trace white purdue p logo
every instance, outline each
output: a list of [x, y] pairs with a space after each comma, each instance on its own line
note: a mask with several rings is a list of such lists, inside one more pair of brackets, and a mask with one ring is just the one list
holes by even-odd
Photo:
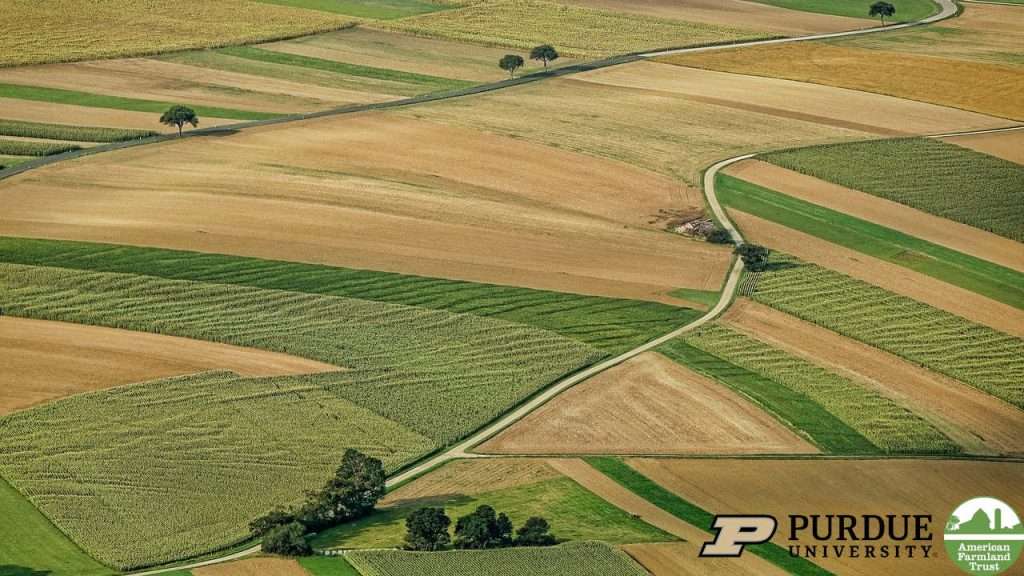
[[718, 533], [713, 541], [704, 543], [699, 556], [704, 557], [740, 557], [746, 544], [759, 544], [768, 541], [775, 533], [777, 526], [775, 518], [771, 516], [725, 515], [720, 515], [715, 517], [711, 527]]

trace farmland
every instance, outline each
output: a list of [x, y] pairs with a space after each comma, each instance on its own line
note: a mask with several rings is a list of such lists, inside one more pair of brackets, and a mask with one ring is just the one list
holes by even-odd
[[[1017, 241], [1024, 241], [1024, 207], [1015, 197], [1024, 184], [1024, 166], [933, 139], [904, 139], [823, 146], [765, 154], [763, 160], [834, 183], [888, 199], [946, 218], [980, 228]], [[880, 157], [903, 157], [908, 164], [899, 170], [879, 170], [871, 164], [872, 159]], [[943, 194], [949, 190], [958, 190], [956, 195]]]
[[[756, 0], [754, 1], [792, 10], [804, 11], [854, 18], [868, 18], [868, 11], [865, 4], [856, 0]], [[904, 22], [921, 20], [937, 12], [937, 5], [931, 0], [906, 0], [899, 3], [896, 15], [889, 21]]]
[[942, 140], [950, 143], [1013, 162], [1024, 165], [1024, 129], [1010, 132], [982, 134], [948, 137]]
[[767, 305], [904, 358], [984, 391], [1019, 407], [1024, 406], [1024, 341], [855, 279], [784, 255], [775, 254], [772, 259], [777, 265], [758, 282], [753, 298]]
[[246, 559], [236, 562], [201, 567], [191, 570], [191, 576], [258, 576], [272, 574], [276, 576], [310, 576], [308, 572], [294, 559], [272, 558], [255, 558], [253, 559]]
[[544, 548], [521, 548], [475, 551], [456, 551], [436, 553], [422, 553], [395, 551], [361, 551], [348, 553], [347, 558], [366, 576], [408, 576], [414, 574], [422, 576], [559, 576], [575, 574], [586, 574], [590, 576], [644, 576], [647, 572], [623, 553], [605, 544], [596, 542], [582, 542]]
[[66, 140], [104, 143], [125, 141], [143, 138], [155, 135], [153, 131], [65, 125], [52, 124], [6, 120], [0, 120], [0, 136], [29, 137], [56, 140]]
[[381, 19], [393, 19], [440, 10], [451, 2], [444, 0], [334, 0], [255, 0], [264, 3], [314, 10], [326, 11], [360, 18]]

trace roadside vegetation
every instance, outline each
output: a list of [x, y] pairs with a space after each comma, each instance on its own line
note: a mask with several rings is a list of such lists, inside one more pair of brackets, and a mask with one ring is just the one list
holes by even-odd
[[771, 269], [760, 277], [752, 298], [772, 307], [886, 351], [970, 385], [1024, 409], [1024, 340], [1014, 337], [833, 271], [774, 252]]

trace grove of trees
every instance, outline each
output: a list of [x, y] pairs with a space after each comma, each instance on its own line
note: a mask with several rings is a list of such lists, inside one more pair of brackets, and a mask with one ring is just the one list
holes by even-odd
[[[547, 521], [540, 517], [531, 517], [513, 534], [513, 524], [505, 513], [497, 513], [492, 506], [481, 505], [474, 511], [459, 518], [455, 524], [454, 537], [454, 547], [460, 549], [488, 549], [515, 546], [549, 546], [557, 543], [556, 537], [550, 533], [550, 527]], [[422, 551], [435, 551], [447, 548], [452, 542], [448, 529], [452, 522], [442, 508], [424, 507], [416, 510], [406, 518], [407, 533], [405, 537], [405, 548], [409, 550]]]

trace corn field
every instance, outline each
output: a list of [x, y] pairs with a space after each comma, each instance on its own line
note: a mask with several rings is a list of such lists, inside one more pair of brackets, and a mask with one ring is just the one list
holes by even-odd
[[0, 136], [12, 136], [88, 142], [117, 142], [143, 138], [156, 135], [154, 131], [111, 128], [78, 126], [29, 122], [10, 120], [0, 120]]

